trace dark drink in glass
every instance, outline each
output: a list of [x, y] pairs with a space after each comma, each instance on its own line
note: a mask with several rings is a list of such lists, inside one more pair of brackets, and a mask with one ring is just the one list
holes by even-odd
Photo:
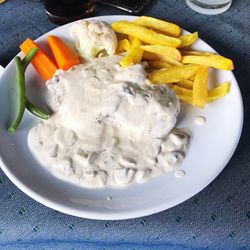
[[63, 24], [77, 20], [91, 15], [92, 14], [94, 9], [93, 4], [93, 0], [44, 0], [45, 9], [48, 16], [51, 21], [58, 24]]

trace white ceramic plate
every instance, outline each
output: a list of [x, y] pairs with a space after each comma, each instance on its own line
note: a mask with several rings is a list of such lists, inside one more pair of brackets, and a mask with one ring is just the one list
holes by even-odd
[[[178, 127], [184, 127], [189, 129], [193, 135], [189, 152], [181, 167], [187, 174], [178, 180], [172, 172], [151, 180], [144, 184], [135, 184], [125, 188], [119, 188], [89, 189], [76, 186], [58, 179], [53, 176], [38, 164], [29, 151], [26, 140], [28, 131], [38, 120], [26, 112], [20, 128], [14, 135], [10, 135], [6, 130], [15, 109], [15, 70], [13, 60], [6, 68], [0, 81], [0, 164], [3, 170], [15, 185], [32, 198], [49, 207], [65, 213], [81, 217], [96, 219], [123, 219], [149, 215], [172, 207], [188, 199], [206, 187], [225, 167], [235, 150], [241, 134], [243, 119], [243, 110], [241, 94], [236, 79], [231, 71], [211, 71], [210, 78], [211, 82], [223, 83], [225, 81], [231, 81], [231, 90], [227, 96], [213, 103], [209, 104], [202, 110], [182, 104], [182, 110], [179, 118]], [[31, 66], [27, 72], [28, 94], [31, 100], [37, 104], [41, 104], [39, 97], [44, 87], [43, 83]], [[58, 28], [44, 35], [36, 41], [47, 51], [45, 40], [48, 34], [57, 35], [70, 42], [69, 32], [70, 24]], [[93, 18], [111, 23], [118, 20], [131, 20], [135, 17], [127, 16], [104, 16]], [[206, 51], [215, 51], [200, 39], [193, 48]], [[208, 122], [203, 126], [197, 126], [194, 122], [194, 118], [199, 115], [205, 116]]]
[[0, 78], [2, 74], [2, 73], [4, 70], [4, 69], [0, 64]]

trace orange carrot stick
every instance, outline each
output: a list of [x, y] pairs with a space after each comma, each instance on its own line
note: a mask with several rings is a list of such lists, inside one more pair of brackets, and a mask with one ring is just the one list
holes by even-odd
[[26, 55], [31, 48], [38, 48], [38, 52], [37, 53], [34, 57], [31, 62], [34, 67], [40, 76], [45, 80], [46, 80], [50, 79], [58, 68], [56, 65], [42, 49], [32, 40], [28, 38], [19, 46], [23, 53]]
[[80, 61], [76, 53], [67, 45], [59, 38], [55, 36], [50, 35], [47, 39], [49, 46], [56, 61], [60, 69], [66, 70], [75, 65], [79, 64], [81, 62]]

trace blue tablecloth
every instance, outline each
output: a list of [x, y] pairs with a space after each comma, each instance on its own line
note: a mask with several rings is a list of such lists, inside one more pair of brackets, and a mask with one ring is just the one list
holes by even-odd
[[[239, 249], [250, 249], [250, 144], [249, 140], [250, 130], [250, 119], [249, 114], [250, 100], [248, 96], [250, 92], [250, 29], [250, 0], [235, 0], [228, 12], [215, 16], [206, 16], [194, 12], [187, 7], [184, 0], [155, 0], [151, 6], [143, 14], [149, 15], [175, 22], [189, 31], [199, 31], [200, 37], [206, 41], [220, 53], [233, 59], [235, 63], [235, 73], [243, 95], [245, 110], [245, 119], [242, 137], [235, 154], [225, 169], [214, 182], [196, 196], [181, 204], [168, 210], [148, 217], [121, 221], [100, 221], [84, 219], [66, 215], [48, 208], [36, 202], [16, 188], [0, 169], [0, 249], [7, 249], [136, 249], [185, 249], [202, 248]], [[41, 1], [29, 0], [8, 0], [0, 6], [0, 64], [5, 66], [18, 51], [18, 45], [27, 37], [36, 38], [57, 26], [48, 21]], [[97, 5], [95, 15], [125, 14], [120, 11]]]

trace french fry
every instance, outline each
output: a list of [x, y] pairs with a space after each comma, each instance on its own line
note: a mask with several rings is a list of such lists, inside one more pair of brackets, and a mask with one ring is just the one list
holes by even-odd
[[179, 48], [187, 47], [192, 45], [198, 38], [198, 32], [196, 32], [189, 34], [180, 36], [179, 38], [181, 41], [181, 45], [180, 43]]
[[182, 57], [182, 63], [186, 64], [190, 64], [191, 63], [203, 65], [214, 68], [224, 70], [233, 70], [234, 68], [232, 60], [229, 59], [219, 55], [202, 56], [194, 55], [187, 55]]
[[[133, 43], [133, 42], [135, 39], [139, 40], [139, 39], [133, 36], [129, 35], [128, 38], [129, 42], [132, 43]], [[141, 43], [142, 46], [142, 41], [140, 41]]]
[[143, 59], [146, 60], [160, 61], [164, 61], [164, 58], [160, 57], [162, 56], [160, 55], [146, 51], [143, 51]]
[[195, 75], [194, 75], [189, 78], [187, 79], [193, 81], [194, 81]]
[[175, 24], [158, 19], [151, 17], [146, 16], [142, 16], [132, 21], [135, 23], [139, 25], [143, 26], [147, 28], [154, 28], [152, 29], [158, 30], [166, 34], [171, 36], [178, 37], [180, 34], [181, 30], [179, 26]]
[[173, 59], [169, 57], [164, 57], [164, 60], [170, 64], [174, 66], [182, 66], [184, 65], [180, 62]]
[[177, 96], [180, 100], [187, 103], [191, 105], [193, 105], [192, 98], [193, 92], [192, 90], [186, 89], [177, 85], [173, 85], [175, 86], [172, 88]]
[[148, 60], [163, 61], [168, 63], [172, 65], [173, 66], [179, 66], [183, 65], [182, 63], [173, 59], [169, 57], [154, 53], [148, 51], [144, 51], [143, 54], [143, 58], [144, 60]]
[[121, 53], [125, 51], [128, 51], [130, 48], [130, 41], [129, 43], [128, 39], [121, 39], [123, 40], [119, 40], [117, 46], [116, 53]]
[[167, 69], [156, 70], [152, 72], [148, 75], [149, 80], [153, 83], [159, 84], [174, 83], [182, 81], [183, 79], [187, 79], [194, 75], [200, 67], [201, 66], [195, 65], [184, 65], [182, 66], [177, 66]]
[[180, 50], [181, 55], [191, 55], [206, 56], [215, 55], [214, 53], [210, 52], [200, 51], [184, 50]]
[[[208, 89], [208, 93], [207, 102], [212, 102], [218, 99], [219, 99], [229, 93], [230, 85], [228, 82], [226, 82], [213, 89], [209, 90]], [[177, 88], [179, 87], [175, 85], [173, 88], [173, 89], [180, 100], [181, 100], [189, 104], [193, 105], [192, 97], [193, 93], [193, 91], [192, 90], [188, 91], [187, 89], [181, 88], [183, 89]]]
[[182, 101], [187, 103], [191, 105], [193, 105], [192, 101], [192, 97], [188, 97], [183, 95], [177, 95], [178, 98]]
[[177, 85], [175, 85], [174, 84], [173, 89], [177, 95], [183, 96], [187, 97], [192, 98], [193, 92], [192, 90], [181, 87]]
[[222, 84], [215, 88], [208, 90], [208, 67], [224, 70], [233, 70], [234, 66], [232, 60], [211, 52], [188, 50], [186, 48], [192, 45], [198, 38], [198, 32], [180, 36], [180, 26], [154, 18], [143, 16], [136, 19], [132, 22], [124, 21], [119, 21], [112, 24], [113, 31], [116, 31], [119, 38], [116, 52], [119, 53], [127, 51], [127, 54], [120, 62], [121, 67], [126, 67], [140, 62], [142, 58], [148, 62], [149, 70], [155, 69], [148, 74], [148, 79], [153, 84], [165, 84], [174, 90], [179, 99], [191, 105], [202, 109], [206, 103], [211, 102], [220, 98], [227, 94], [230, 86], [228, 82]]
[[183, 79], [183, 80], [175, 84], [177, 85], [184, 88], [192, 90], [193, 88], [193, 86], [194, 82], [188, 79]]
[[164, 61], [158, 60], [150, 60], [148, 61], [147, 61], [150, 67], [156, 69], [169, 68], [173, 67], [172, 65]]
[[128, 49], [128, 54], [118, 63], [122, 66], [120, 67], [127, 67], [140, 62], [142, 58], [143, 52], [143, 50], [141, 48], [141, 43], [138, 39], [134, 39], [129, 50]]
[[129, 38], [128, 37], [127, 35], [118, 33], [116, 34], [117, 38], [118, 41], [125, 39]]
[[228, 93], [229, 93], [230, 85], [228, 82], [226, 82], [222, 84], [217, 87], [212, 89], [208, 91], [208, 97], [207, 101], [210, 102], [211, 102], [220, 98], [224, 96]]
[[175, 48], [167, 46], [159, 45], [144, 45], [140, 47], [145, 51], [151, 52], [157, 54], [158, 54], [163, 57], [169, 57], [177, 61], [181, 61], [181, 53]]
[[203, 108], [207, 100], [208, 92], [208, 68], [204, 67], [203, 67], [199, 69], [198, 70], [196, 73], [193, 86], [193, 105], [200, 108]]
[[155, 45], [155, 44], [159, 45], [163, 45], [177, 48], [181, 44], [181, 40], [177, 38], [172, 37], [165, 35], [159, 34], [156, 32], [146, 28], [137, 24], [126, 21], [119, 21], [117, 22], [112, 23], [112, 26], [113, 30], [119, 33], [130, 35], [137, 38], [145, 43]]

